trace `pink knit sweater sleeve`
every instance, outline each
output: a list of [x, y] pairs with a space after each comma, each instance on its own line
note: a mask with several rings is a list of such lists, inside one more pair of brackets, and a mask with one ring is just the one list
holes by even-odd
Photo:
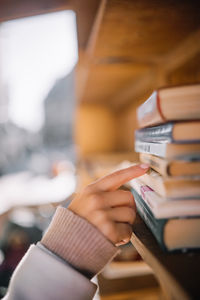
[[120, 251], [95, 227], [84, 219], [65, 208], [59, 207], [56, 212], [50, 225], [47, 231], [40, 242], [48, 249], [65, 260], [81, 272], [89, 277], [91, 277], [100, 272], [105, 265]]

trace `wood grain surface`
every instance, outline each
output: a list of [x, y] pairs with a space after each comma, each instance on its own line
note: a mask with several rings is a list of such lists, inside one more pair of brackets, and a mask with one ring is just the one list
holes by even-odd
[[200, 299], [200, 251], [197, 251], [185, 253], [177, 252], [179, 253], [167, 253], [163, 252], [157, 243], [155, 239], [150, 231], [139, 216], [137, 216], [137, 219], [133, 227], [133, 232], [132, 236], [131, 241], [134, 246], [145, 261], [147, 263], [151, 266], [155, 273], [155, 275], [159, 281], [161, 285], [170, 299], [184, 300], [185, 299]]

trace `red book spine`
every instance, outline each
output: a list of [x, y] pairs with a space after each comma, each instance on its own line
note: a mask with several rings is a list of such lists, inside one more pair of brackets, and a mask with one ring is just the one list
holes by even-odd
[[137, 111], [137, 115], [139, 126], [140, 128], [157, 124], [164, 123], [166, 120], [162, 112], [160, 99], [159, 95], [159, 91], [155, 91], [138, 109]]
[[166, 119], [163, 114], [160, 103], [160, 99], [159, 92], [157, 92], [157, 100], [156, 98], [157, 104], [157, 109], [164, 123], [166, 120]]

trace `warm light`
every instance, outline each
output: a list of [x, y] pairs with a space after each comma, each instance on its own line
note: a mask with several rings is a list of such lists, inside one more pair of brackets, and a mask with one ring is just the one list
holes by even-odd
[[72, 70], [76, 63], [78, 58], [76, 27], [76, 19], [74, 11], [63, 11], [54, 13], [15, 20], [5, 22], [0, 25], [0, 63], [1, 67], [0, 76], [0, 86], [6, 87], [9, 100], [9, 115], [11, 120], [19, 126], [35, 131], [41, 128], [44, 119], [42, 107], [43, 101], [52, 87], [55, 81], [67, 75]]

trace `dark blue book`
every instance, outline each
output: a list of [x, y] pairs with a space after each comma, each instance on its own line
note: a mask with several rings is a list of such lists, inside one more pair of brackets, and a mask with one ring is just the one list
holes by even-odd
[[153, 143], [196, 143], [200, 142], [200, 121], [188, 121], [184, 122], [171, 122], [163, 124], [157, 126], [149, 127], [141, 129], [135, 131], [135, 137], [136, 141], [148, 142]]
[[177, 218], [161, 219], [156, 219], [150, 209], [139, 194], [132, 187], [131, 192], [133, 193], [137, 208], [138, 212], [142, 218], [153, 234], [159, 244], [163, 250], [168, 251], [182, 250], [183, 251], [190, 249], [196, 249], [200, 248], [200, 216], [196, 217]]

